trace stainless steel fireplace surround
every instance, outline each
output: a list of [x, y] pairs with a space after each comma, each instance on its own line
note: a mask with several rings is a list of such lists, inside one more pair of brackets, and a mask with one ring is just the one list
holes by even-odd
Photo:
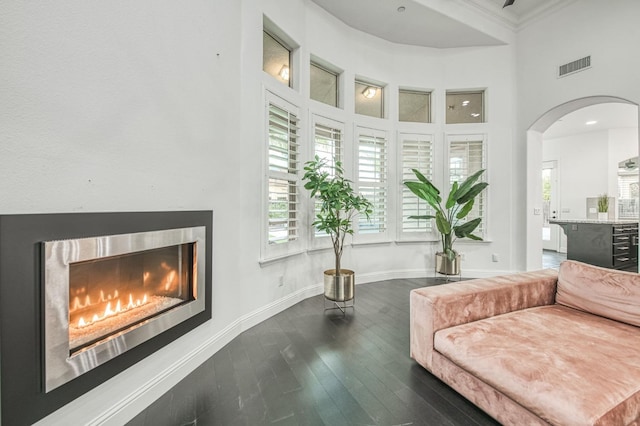
[[[0, 421], [1, 425], [24, 426], [31, 425], [128, 369], [212, 319], [213, 233], [214, 216], [211, 210], [186, 211], [88, 212], [0, 215]], [[45, 275], [52, 273], [56, 267], [63, 273], [48, 286]], [[69, 290], [62, 285], [68, 272]], [[104, 337], [94, 332], [104, 328]], [[47, 244], [53, 250], [46, 254]], [[52, 269], [47, 270], [47, 258]], [[151, 363], [162, 362], [156, 358]]]
[[44, 281], [45, 391], [49, 392], [205, 310], [205, 288], [206, 230], [204, 226], [43, 242]]

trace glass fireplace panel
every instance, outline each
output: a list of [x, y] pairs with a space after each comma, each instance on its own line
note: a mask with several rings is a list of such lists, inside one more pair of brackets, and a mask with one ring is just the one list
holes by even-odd
[[69, 346], [71, 354], [105, 338], [135, 325], [176, 306], [194, 299], [193, 286], [193, 243], [188, 243], [128, 254], [73, 263], [69, 264]]

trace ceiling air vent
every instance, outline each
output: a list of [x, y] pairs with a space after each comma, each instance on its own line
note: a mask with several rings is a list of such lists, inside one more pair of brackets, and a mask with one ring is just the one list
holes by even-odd
[[591, 67], [591, 56], [586, 56], [586, 57], [579, 59], [563, 65], [559, 66], [558, 73], [558, 77], [564, 77], [583, 70], [587, 69]]

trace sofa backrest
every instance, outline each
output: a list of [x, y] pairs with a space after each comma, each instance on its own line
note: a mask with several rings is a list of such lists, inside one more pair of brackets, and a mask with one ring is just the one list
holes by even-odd
[[571, 260], [562, 263], [560, 267], [556, 292], [556, 303], [564, 305], [611, 319], [640, 327], [640, 274], [607, 269]]

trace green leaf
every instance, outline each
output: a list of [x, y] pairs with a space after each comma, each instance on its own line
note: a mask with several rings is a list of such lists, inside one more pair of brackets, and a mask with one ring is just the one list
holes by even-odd
[[451, 225], [444, 215], [439, 211], [438, 211], [435, 218], [436, 220], [436, 224], [438, 229], [441, 234], [450, 234], [451, 232]]
[[429, 220], [434, 218], [437, 216], [431, 215], [413, 215], [408, 217], [408, 219]]
[[433, 192], [429, 186], [421, 182], [409, 181], [404, 183], [407, 188], [419, 198], [426, 201], [430, 206], [436, 210], [441, 210], [439, 203], [441, 202], [441, 198], [438, 192]]
[[455, 227], [454, 230], [456, 237], [461, 238], [468, 237], [479, 225], [481, 221], [481, 218], [476, 218], [463, 224]]
[[479, 178], [485, 170], [482, 169], [470, 176], [461, 184], [460, 183], [459, 189], [457, 195], [457, 200], [460, 205], [465, 203], [458, 200], [463, 197], [464, 197], [473, 185]]
[[464, 204], [468, 202], [470, 200], [474, 198], [483, 190], [489, 185], [485, 182], [481, 182], [473, 186], [464, 196], [459, 198], [457, 201], [460, 204]]
[[458, 188], [458, 182], [454, 182], [451, 188], [446, 204], [446, 209], [450, 209], [455, 205], [456, 201], [456, 196]]
[[474, 199], [470, 199], [462, 208], [456, 215], [456, 219], [461, 219], [467, 216], [470, 211], [472, 210], [474, 203]]

